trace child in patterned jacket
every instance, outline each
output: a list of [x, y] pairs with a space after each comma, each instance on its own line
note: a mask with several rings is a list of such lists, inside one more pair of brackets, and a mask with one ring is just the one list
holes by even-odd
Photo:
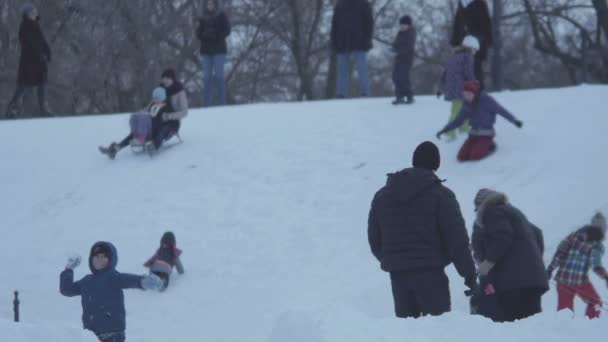
[[162, 292], [168, 287], [170, 276], [174, 266], [180, 275], [184, 273], [184, 269], [180, 257], [182, 251], [176, 247], [176, 239], [173, 232], [168, 231], [163, 234], [160, 242], [160, 246], [156, 252], [144, 265], [146, 267], [150, 269], [150, 272], [158, 276], [163, 282], [163, 286], [161, 290]]
[[588, 274], [591, 269], [608, 284], [608, 273], [602, 265], [601, 259], [605, 250], [603, 243], [607, 227], [606, 219], [601, 213], [597, 213], [593, 218], [590, 224], [569, 235], [560, 244], [547, 271], [550, 279], [554, 270], [559, 269], [554, 279], [557, 283], [558, 299], [558, 310], [569, 309], [574, 311], [574, 297], [578, 295], [587, 305], [586, 316], [591, 319], [599, 317], [602, 302], [598, 294], [590, 281]]

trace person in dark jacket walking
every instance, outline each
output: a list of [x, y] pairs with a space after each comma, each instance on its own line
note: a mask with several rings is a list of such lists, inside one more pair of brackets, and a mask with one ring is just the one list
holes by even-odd
[[92, 246], [88, 261], [91, 273], [78, 281], [74, 282], [74, 270], [80, 263], [80, 257], [73, 257], [69, 259], [65, 269], [60, 276], [60, 294], [69, 297], [80, 296], [83, 310], [82, 319], [84, 329], [92, 331], [101, 342], [125, 342], [126, 318], [123, 289], [139, 289], [159, 291], [162, 287], [162, 280], [153, 274], [142, 276], [120, 273], [115, 269], [118, 261], [116, 248], [110, 242], [97, 242]]
[[176, 239], [173, 232], [165, 232], [161, 238], [160, 246], [152, 257], [144, 263], [144, 267], [149, 268], [151, 273], [153, 273], [159, 277], [163, 282], [162, 292], [168, 287], [173, 267], [175, 267], [180, 275], [184, 273], [184, 268], [180, 258], [182, 251], [176, 247]]
[[504, 321], [513, 321], [526, 318], [541, 312], [541, 297], [548, 289], [548, 279], [543, 260], [544, 244], [542, 231], [530, 222], [521, 211], [510, 204], [505, 194], [487, 189], [481, 189], [474, 200], [477, 206], [477, 219], [476, 223], [482, 230], [479, 234], [478, 249], [483, 260], [479, 264], [478, 269], [481, 277], [487, 278], [482, 292], [486, 294], [496, 293], [498, 302], [502, 311]]
[[475, 77], [479, 81], [483, 90], [485, 85], [484, 78], [483, 65], [488, 55], [488, 50], [493, 44], [493, 28], [488, 5], [486, 0], [460, 0], [458, 6], [454, 20], [451, 42], [454, 47], [460, 46], [463, 40], [467, 35], [471, 35], [477, 38], [480, 44], [480, 48], [478, 52], [475, 56]]
[[199, 20], [199, 25], [196, 34], [201, 43], [200, 53], [202, 57], [203, 79], [203, 102], [204, 106], [212, 106], [212, 82], [215, 81], [219, 106], [226, 104], [225, 95], [224, 65], [226, 60], [227, 48], [226, 38], [231, 34], [231, 28], [229, 20], [226, 14], [221, 8], [218, 0], [206, 0], [203, 16]]
[[370, 96], [370, 90], [368, 72], [367, 53], [372, 47], [372, 43], [374, 24], [371, 4], [366, 0], [339, 0], [335, 7], [332, 19], [331, 34], [331, 45], [337, 56], [337, 98], [346, 98], [350, 81], [350, 70], [353, 62], [356, 66], [359, 82], [359, 91], [361, 96]]
[[523, 123], [494, 100], [495, 99], [485, 92], [480, 90], [480, 86], [478, 81], [474, 80], [465, 82], [463, 95], [465, 102], [457, 117], [436, 134], [437, 138], [440, 139], [442, 135], [459, 127], [468, 119], [471, 127], [468, 138], [465, 142], [458, 153], [458, 160], [462, 162], [467, 161], [476, 161], [487, 157], [497, 149], [494, 140], [495, 132], [494, 125], [498, 114], [519, 128], [523, 128]]
[[368, 222], [368, 241], [373, 254], [381, 264], [382, 270], [390, 273], [396, 316], [402, 318], [417, 318], [423, 315], [440, 315], [451, 310], [451, 304], [448, 279], [444, 271], [445, 267], [453, 262], [459, 274], [465, 279], [465, 283], [472, 291], [477, 291], [476, 271], [469, 247], [469, 238], [458, 202], [453, 192], [443, 185], [441, 180], [434, 174], [440, 165], [439, 149], [432, 142], [424, 142], [418, 146], [413, 155], [413, 168], [406, 169], [388, 176], [387, 184], [376, 193], [372, 202]]
[[[396, 99], [393, 103], [394, 105], [405, 104], [410, 104], [414, 103], [414, 99], [411, 82], [411, 69], [413, 64], [416, 40], [416, 30], [413, 25], [411, 17], [407, 15], [400, 18], [400, 29], [392, 46], [396, 54], [393, 75], [393, 80], [395, 88], [395, 93]], [[407, 101], [403, 100], [407, 97]]]
[[32, 88], [36, 88], [37, 92], [39, 108], [42, 115], [48, 116], [52, 115], [45, 100], [45, 88], [48, 78], [48, 64], [51, 59], [51, 51], [40, 26], [40, 18], [36, 7], [29, 3], [22, 6], [22, 20], [19, 31], [19, 41], [21, 48], [21, 53], [19, 63], [16, 89], [13, 96], [8, 104], [5, 116], [8, 118], [13, 118], [21, 114], [23, 105], [22, 103], [25, 92]]
[[606, 220], [602, 213], [597, 213], [592, 219], [590, 224], [567, 236], [560, 244], [547, 270], [547, 275], [551, 278], [553, 272], [558, 269], [555, 279], [557, 284], [558, 300], [558, 311], [566, 309], [574, 310], [574, 297], [579, 296], [587, 305], [586, 316], [591, 319], [599, 318], [600, 314], [599, 308], [602, 304], [601, 299], [589, 278], [589, 271], [593, 270], [602, 280], [608, 283], [608, 273], [602, 264], [602, 258], [605, 252], [604, 241], [607, 228]]

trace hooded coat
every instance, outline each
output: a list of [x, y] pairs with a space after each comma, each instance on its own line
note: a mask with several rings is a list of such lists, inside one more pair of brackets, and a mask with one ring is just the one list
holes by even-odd
[[510, 205], [507, 198], [504, 194], [495, 192], [490, 195], [479, 205], [477, 216], [477, 223], [481, 229], [477, 231], [477, 235], [474, 239], [477, 258], [481, 258], [495, 264], [488, 275], [498, 293], [503, 291], [533, 288], [548, 290], [548, 278], [543, 259], [544, 245], [542, 231], [530, 222], [520, 210]]
[[[60, 276], [60, 293], [67, 297], [80, 296], [83, 311], [82, 320], [84, 329], [90, 330], [97, 335], [109, 333], [124, 332], [126, 328], [126, 317], [123, 290], [132, 288], [141, 289], [142, 276], [121, 273], [116, 270], [118, 259], [116, 248], [110, 242], [97, 242], [92, 246], [88, 261], [91, 273], [78, 281], [73, 282], [74, 274], [72, 269], [65, 269]], [[109, 257], [109, 264], [104, 270], [95, 270], [92, 263], [93, 251], [99, 246], [103, 246], [112, 253]]]

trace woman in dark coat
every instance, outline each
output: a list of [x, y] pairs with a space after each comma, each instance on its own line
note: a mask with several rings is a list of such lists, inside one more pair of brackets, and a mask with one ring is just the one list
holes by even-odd
[[204, 106], [210, 106], [212, 103], [212, 82], [215, 81], [217, 87], [218, 105], [225, 105], [225, 91], [224, 68], [227, 50], [226, 38], [231, 34], [231, 27], [227, 15], [222, 11], [218, 0], [206, 0], [203, 17], [199, 21], [199, 25], [196, 34], [201, 43], [200, 53], [202, 57], [203, 79], [203, 102]]
[[476, 197], [478, 231], [474, 239], [474, 246], [479, 264], [478, 269], [480, 276], [484, 279], [482, 289], [485, 295], [495, 294], [502, 316], [501, 321], [513, 321], [526, 318], [541, 312], [541, 297], [548, 289], [548, 278], [543, 259], [544, 245], [542, 231], [530, 222], [520, 210], [511, 205], [504, 194], [483, 188], [478, 193]]
[[488, 50], [493, 44], [493, 38], [492, 23], [488, 6], [486, 0], [460, 0], [454, 20], [453, 30], [451, 40], [451, 45], [457, 47], [461, 45], [466, 35], [471, 35], [477, 38], [480, 44], [480, 48], [475, 57], [474, 67], [476, 79], [481, 83], [482, 89], [485, 89], [484, 82], [483, 64], [487, 58]]
[[31, 4], [25, 4], [22, 9], [22, 21], [19, 31], [19, 40], [21, 48], [21, 52], [18, 73], [16, 90], [8, 106], [6, 116], [9, 117], [14, 117], [21, 112], [21, 104], [24, 93], [30, 88], [36, 87], [40, 112], [44, 115], [50, 114], [45, 101], [45, 87], [48, 75], [48, 69], [47, 65], [51, 58], [51, 51], [42, 31], [39, 23], [40, 19], [36, 7]]

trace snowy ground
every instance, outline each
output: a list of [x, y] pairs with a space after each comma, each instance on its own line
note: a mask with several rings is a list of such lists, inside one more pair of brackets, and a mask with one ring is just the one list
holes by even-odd
[[[242, 106], [193, 111], [184, 123], [182, 134], [185, 143], [152, 159], [125, 151], [113, 162], [96, 153], [97, 145], [121, 138], [126, 133], [128, 115], [0, 122], [2, 199], [0, 206], [3, 270], [0, 274], [0, 339], [4, 341], [95, 341], [93, 337], [80, 329], [80, 298], [63, 298], [58, 291], [58, 277], [69, 253], [85, 255], [96, 240], [111, 240], [119, 250], [119, 271], [144, 274], [143, 261], [153, 253], [164, 230], [175, 230], [187, 275], [175, 276], [168, 292], [160, 294], [131, 291], [126, 294], [128, 341], [331, 342], [412, 341], [475, 341], [489, 338], [493, 341], [565, 341], [605, 337], [605, 318], [591, 322], [584, 319], [582, 302], [574, 319], [571, 313], [555, 313], [556, 299], [554, 289], [544, 297], [545, 314], [523, 322], [499, 325], [469, 314], [462, 281], [450, 266], [453, 312], [442, 317], [417, 320], [394, 320], [388, 275], [381, 272], [367, 245], [366, 226], [370, 201], [375, 191], [385, 182], [385, 174], [411, 165], [411, 154], [418, 143], [432, 138], [447, 120], [449, 104], [429, 97], [419, 97], [415, 106], [394, 108], [384, 99]], [[608, 122], [603, 103], [608, 87], [587, 86], [574, 88], [498, 94], [497, 98], [525, 122], [521, 132], [500, 118], [497, 126], [499, 150], [491, 159], [475, 164], [456, 164], [455, 156], [461, 142], [439, 144], [444, 159], [439, 174], [457, 194], [469, 225], [473, 222], [472, 198], [480, 187], [490, 187], [507, 192], [514, 203], [545, 231], [548, 261], [562, 236], [586, 222], [596, 209], [608, 210], [608, 200], [602, 191], [608, 187], [605, 132]], [[22, 324], [10, 324], [13, 290], [22, 292]], [[592, 276], [603, 298], [608, 298], [605, 284]], [[76, 270], [77, 278], [86, 275], [86, 265]]]

